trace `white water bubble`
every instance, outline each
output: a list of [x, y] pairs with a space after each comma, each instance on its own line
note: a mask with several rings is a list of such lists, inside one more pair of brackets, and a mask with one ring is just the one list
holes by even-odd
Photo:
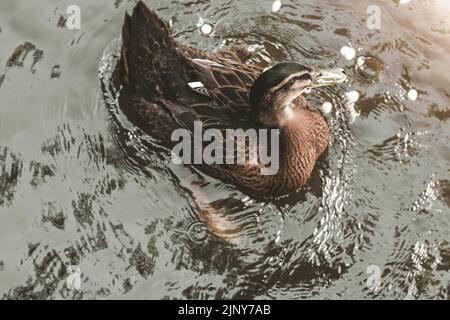
[[354, 102], [346, 105], [347, 111], [350, 117], [350, 121], [351, 123], [355, 122], [356, 118], [360, 116], [360, 113], [356, 110]]
[[200, 29], [199, 30], [201, 34], [206, 36], [211, 34], [213, 32], [214, 28], [213, 24], [207, 21], [201, 16], [197, 13], [198, 19], [198, 23], [197, 21], [196, 27]]
[[353, 90], [345, 93], [345, 96], [349, 103], [356, 103], [359, 99], [360, 96], [358, 91]]
[[360, 96], [359, 92], [354, 90], [355, 91], [350, 91], [345, 93], [346, 103], [346, 107], [350, 117], [350, 121], [353, 123], [360, 114], [359, 113], [355, 108], [355, 103], [359, 100]]
[[282, 4], [280, 0], [277, 0], [273, 2], [272, 7], [272, 12], [276, 13], [276, 12], [280, 11]]
[[209, 35], [211, 34], [213, 30], [213, 26], [212, 25], [208, 23], [204, 23], [200, 28], [201, 33], [204, 35]]
[[360, 56], [359, 58], [358, 56], [357, 62], [357, 66], [359, 67], [363, 67], [365, 63], [365, 58], [364, 56]]
[[354, 48], [347, 46], [345, 46], [341, 48], [340, 52], [343, 57], [348, 61], [353, 60], [356, 55], [356, 52]]
[[400, 0], [399, 4], [400, 3], [401, 4], [405, 4], [411, 1], [412, 0]]
[[410, 101], [414, 101], [416, 100], [418, 96], [418, 92], [414, 89], [410, 89], [412, 90], [409, 90], [408, 95], [407, 93], [408, 98]]
[[321, 112], [324, 114], [329, 114], [332, 110], [333, 106], [331, 102], [327, 101], [325, 102], [324, 102], [320, 108]]

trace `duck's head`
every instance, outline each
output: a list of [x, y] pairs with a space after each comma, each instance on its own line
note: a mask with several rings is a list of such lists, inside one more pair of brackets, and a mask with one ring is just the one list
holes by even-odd
[[255, 81], [250, 91], [249, 99], [255, 114], [258, 122], [268, 127], [278, 127], [294, 114], [292, 108], [310, 108], [309, 104], [304, 98], [300, 99], [293, 103], [309, 87], [313, 88], [339, 84], [345, 82], [347, 78], [346, 74], [342, 68], [338, 68], [315, 70], [295, 62], [282, 62], [263, 72]]
[[292, 62], [284, 62], [276, 65], [262, 73], [255, 81], [250, 92], [250, 103], [255, 113], [258, 122], [269, 127], [278, 127], [285, 116], [287, 108], [292, 108], [292, 102], [296, 99], [312, 84], [313, 80], [312, 69], [298, 63]]

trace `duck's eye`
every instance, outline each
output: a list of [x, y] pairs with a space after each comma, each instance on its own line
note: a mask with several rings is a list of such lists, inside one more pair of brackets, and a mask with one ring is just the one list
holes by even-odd
[[293, 78], [289, 80], [283, 87], [284, 90], [289, 90], [294, 84], [296, 80], [296, 79]]

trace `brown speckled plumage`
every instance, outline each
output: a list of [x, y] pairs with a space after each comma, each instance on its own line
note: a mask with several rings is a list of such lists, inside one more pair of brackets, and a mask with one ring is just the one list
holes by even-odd
[[[256, 79], [262, 74], [262, 69], [258, 66], [245, 63], [252, 56], [248, 51], [237, 48], [230, 48], [211, 54], [180, 44], [171, 37], [169, 27], [153, 12], [149, 9], [140, 1], [136, 6], [131, 16], [126, 15], [122, 34], [123, 46], [121, 59], [116, 69], [114, 81], [117, 88], [121, 87], [119, 102], [122, 110], [132, 122], [150, 135], [159, 140], [162, 145], [171, 148], [173, 143], [169, 140], [174, 129], [181, 128], [191, 129], [195, 120], [203, 121], [203, 129], [215, 128], [221, 130], [228, 128], [237, 129], [274, 127], [280, 129], [280, 169], [276, 175], [261, 176], [260, 165], [248, 163], [241, 165], [197, 165], [200, 170], [225, 182], [230, 183], [247, 193], [266, 197], [280, 196], [294, 191], [306, 183], [309, 178], [317, 160], [327, 147], [330, 136], [327, 124], [320, 113], [316, 110], [301, 96], [296, 97], [290, 104], [293, 112], [288, 119], [283, 119], [282, 105], [277, 105], [283, 95], [265, 95], [258, 112], [251, 107], [249, 101], [249, 93]], [[186, 83], [201, 81], [207, 90], [206, 94], [195, 92]]]

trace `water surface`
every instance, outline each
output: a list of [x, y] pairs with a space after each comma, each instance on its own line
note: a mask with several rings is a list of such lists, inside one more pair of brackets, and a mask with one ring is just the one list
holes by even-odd
[[[317, 106], [328, 100], [335, 106], [328, 119], [333, 136], [327, 155], [319, 163], [311, 183], [290, 198], [266, 203], [252, 199], [225, 184], [186, 168], [171, 164], [169, 155], [124, 118], [114, 102], [114, 94], [106, 85], [115, 61], [114, 55], [125, 12], [130, 11], [136, 2], [119, 0], [19, 1], [5, 0], [0, 6], [0, 297], [21, 299], [118, 298], [158, 299], [165, 298], [228, 299], [233, 298], [276, 299], [341, 298], [387, 299], [446, 299], [450, 272], [450, 95], [449, 61], [450, 39], [450, 5], [447, 0], [415, 0], [401, 5], [397, 1], [285, 0], [279, 13], [271, 13], [272, 1], [179, 1], [145, 1], [172, 25], [173, 34], [180, 41], [212, 52], [230, 44], [259, 45], [257, 63], [264, 65], [291, 59], [316, 67], [344, 67], [350, 80], [339, 86], [314, 90], [308, 97]], [[365, 78], [355, 66], [356, 60], [346, 61], [339, 52], [344, 45], [352, 45], [359, 55], [378, 58], [382, 67], [375, 77]], [[82, 15], [80, 31], [63, 27], [68, 5], [78, 4]], [[382, 22], [380, 30], [371, 30], [366, 26], [368, 5], [380, 6]], [[81, 267], [81, 290], [70, 290], [66, 281], [71, 264]], [[344, 96], [353, 89], [361, 94], [353, 114], [349, 113]], [[212, 36], [204, 37], [198, 30], [199, 15], [215, 26]], [[203, 223], [205, 216], [215, 220], [229, 238], [210, 232]], [[419, 93], [416, 101], [407, 100], [407, 92], [414, 87]], [[372, 282], [373, 270], [380, 271], [380, 282]]]

